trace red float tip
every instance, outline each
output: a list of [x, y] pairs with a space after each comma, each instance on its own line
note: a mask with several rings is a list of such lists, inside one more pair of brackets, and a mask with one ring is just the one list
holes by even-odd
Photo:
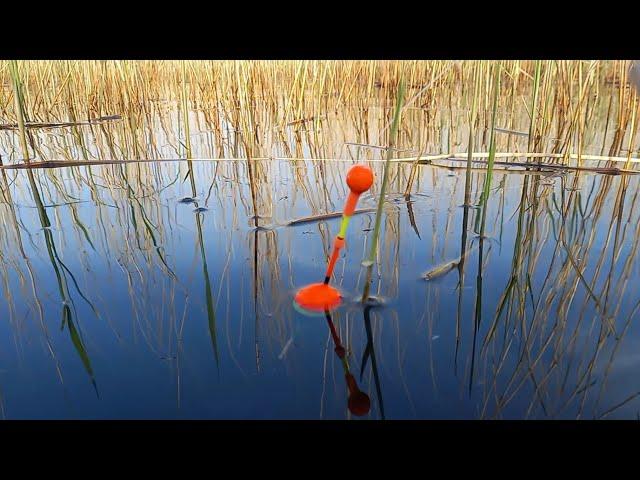
[[374, 179], [374, 174], [371, 168], [363, 164], [357, 164], [349, 169], [346, 180], [350, 190], [358, 195], [368, 190], [372, 186]]

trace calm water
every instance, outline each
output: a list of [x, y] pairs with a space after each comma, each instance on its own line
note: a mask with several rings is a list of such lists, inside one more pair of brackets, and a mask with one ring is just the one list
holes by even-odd
[[[480, 208], [464, 209], [465, 171], [423, 166], [408, 201], [402, 196], [411, 166], [393, 166], [372, 290], [383, 305], [365, 310], [354, 299], [362, 292], [365, 270], [359, 265], [368, 252], [375, 215], [364, 213], [353, 218], [335, 278], [346, 300], [329, 318], [304, 316], [291, 305], [296, 288], [322, 279], [332, 239], [338, 231], [340, 218], [285, 226], [292, 219], [340, 210], [347, 193], [343, 178], [351, 162], [269, 161], [244, 161], [193, 162], [196, 204], [180, 202], [193, 194], [186, 161], [33, 170], [33, 182], [25, 170], [4, 171], [0, 260], [3, 296], [0, 302], [0, 402], [3, 418], [115, 418], [314, 419], [637, 418], [640, 414], [640, 357], [639, 298], [637, 178], [496, 171], [486, 217], [485, 237], [479, 238]], [[344, 371], [370, 399], [370, 412], [357, 418], [348, 408], [349, 390]], [[471, 202], [477, 204], [486, 175], [474, 170]], [[361, 200], [360, 207], [375, 207], [376, 190]], [[337, 341], [347, 351], [344, 365], [336, 353]], [[421, 276], [454, 261], [428, 281]], [[382, 165], [374, 162], [373, 166], [381, 180]]]

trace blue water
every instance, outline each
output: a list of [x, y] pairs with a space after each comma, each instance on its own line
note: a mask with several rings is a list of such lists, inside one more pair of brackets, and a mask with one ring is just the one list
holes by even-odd
[[[470, 208], [464, 229], [464, 171], [422, 166], [409, 203], [402, 197], [411, 166], [393, 166], [371, 290], [382, 304], [366, 311], [355, 299], [362, 294], [366, 271], [360, 263], [368, 254], [375, 214], [357, 214], [350, 224], [346, 247], [336, 267], [334, 282], [344, 294], [343, 304], [329, 316], [347, 353], [345, 366], [337, 355], [326, 316], [304, 317], [291, 305], [296, 288], [321, 280], [340, 218], [286, 226], [288, 220], [340, 210], [348, 192], [343, 179], [350, 162], [254, 161], [252, 193], [246, 161], [193, 162], [197, 204], [179, 202], [193, 195], [185, 161], [35, 170], [32, 185], [25, 170], [4, 170], [0, 267], [3, 295], [0, 305], [0, 402], [3, 419], [312, 419], [637, 418], [640, 411], [638, 300], [638, 236], [637, 178], [583, 174], [542, 178], [538, 172], [494, 172], [483, 238], [475, 228], [481, 208]], [[365, 416], [351, 414], [345, 367], [371, 402]], [[440, 265], [460, 260], [463, 232], [467, 230], [465, 264], [429, 281], [420, 276]], [[362, 197], [359, 207], [375, 207], [383, 165], [374, 163], [378, 179], [372, 193]], [[478, 205], [485, 175], [474, 170], [471, 202]], [[368, 341], [373, 349], [362, 367]], [[33, 188], [45, 206], [38, 210]], [[52, 226], [48, 235], [42, 211]]]

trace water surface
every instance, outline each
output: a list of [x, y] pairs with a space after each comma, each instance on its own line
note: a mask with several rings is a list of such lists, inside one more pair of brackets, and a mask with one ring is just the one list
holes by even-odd
[[[421, 166], [410, 199], [403, 196], [411, 165], [393, 165], [372, 289], [382, 305], [365, 309], [356, 300], [362, 294], [365, 270], [361, 266], [371, 241], [374, 213], [361, 214], [353, 218], [334, 280], [344, 294], [344, 304], [328, 317], [305, 317], [291, 305], [296, 288], [322, 279], [332, 240], [339, 228], [340, 218], [285, 226], [292, 219], [340, 210], [347, 194], [344, 176], [352, 161], [196, 161], [190, 178], [187, 162], [159, 162], [46, 169], [2, 171], [0, 261], [3, 296], [0, 302], [0, 402], [3, 418], [312, 419], [637, 418], [640, 411], [638, 300], [638, 182], [637, 177], [507, 171], [494, 172], [483, 236], [479, 236], [482, 210], [478, 206], [485, 173], [473, 170], [470, 208], [464, 209], [465, 172], [430, 166]], [[350, 413], [345, 369], [370, 400], [370, 411], [362, 417]], [[379, 184], [363, 198], [360, 207], [375, 207]], [[381, 178], [382, 164], [373, 162], [377, 175]], [[335, 353], [344, 347], [345, 363]]]

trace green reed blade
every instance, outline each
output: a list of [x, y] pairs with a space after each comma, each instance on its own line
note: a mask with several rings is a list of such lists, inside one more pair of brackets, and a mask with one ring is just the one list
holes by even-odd
[[17, 121], [19, 129], [19, 134], [22, 151], [25, 163], [29, 164], [29, 152], [26, 139], [24, 112], [24, 99], [22, 93], [21, 83], [19, 74], [17, 61], [11, 60], [9, 63], [10, 71], [14, 92], [14, 99]]
[[493, 169], [496, 151], [495, 132], [497, 111], [498, 99], [498, 95], [500, 87], [501, 62], [498, 62], [495, 70], [494, 79], [493, 105], [491, 129], [490, 134], [490, 146], [487, 170], [487, 175], [484, 183], [484, 187], [481, 200], [482, 210], [482, 217], [480, 231], [480, 236], [483, 237], [485, 230], [487, 204], [491, 186]]
[[401, 77], [398, 87], [395, 110], [392, 124], [390, 132], [389, 146], [387, 153], [383, 176], [383, 180], [378, 201], [376, 216], [371, 246], [367, 263], [368, 269], [362, 299], [363, 304], [368, 299], [371, 280], [372, 268], [375, 261], [377, 251], [379, 234], [382, 216], [382, 212], [388, 180], [391, 160], [396, 144], [401, 114], [401, 108], [403, 103], [405, 88], [404, 81]]

